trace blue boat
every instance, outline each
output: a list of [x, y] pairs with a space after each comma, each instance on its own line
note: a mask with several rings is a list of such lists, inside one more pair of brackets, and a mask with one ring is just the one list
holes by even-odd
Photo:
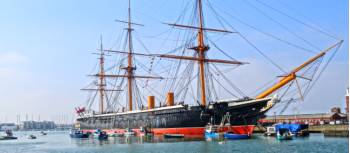
[[219, 136], [219, 134], [214, 132], [210, 133], [205, 132], [205, 137], [208, 138], [218, 138]]
[[88, 133], [84, 133], [80, 130], [75, 129], [71, 129], [70, 133], [70, 137], [73, 138], [89, 138], [89, 134]]
[[104, 140], [108, 139], [108, 134], [106, 132], [99, 129], [97, 129], [94, 133], [94, 138], [97, 138], [99, 140]]
[[205, 133], [205, 137], [208, 138], [218, 138], [219, 137], [219, 133], [217, 131], [218, 126], [217, 128], [217, 126], [209, 125], [207, 127], [206, 125]]
[[[277, 135], [279, 130], [280, 131], [282, 129], [287, 129], [290, 133], [291, 136], [308, 136], [308, 125], [306, 124], [299, 124], [295, 123], [293, 124], [277, 124], [276, 123], [275, 128]], [[285, 131], [287, 130], [282, 130]]]
[[242, 134], [228, 133], [224, 133], [224, 138], [229, 139], [249, 139], [250, 137], [250, 135], [248, 134]]
[[164, 134], [164, 138], [184, 138], [185, 135], [183, 134]]
[[277, 139], [280, 140], [291, 140], [293, 139], [293, 135], [289, 129], [285, 128], [280, 128], [279, 130], [278, 128], [277, 135]]

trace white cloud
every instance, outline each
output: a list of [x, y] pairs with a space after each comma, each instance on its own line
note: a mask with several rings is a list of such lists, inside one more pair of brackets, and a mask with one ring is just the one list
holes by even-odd
[[13, 65], [22, 64], [27, 62], [30, 60], [27, 57], [22, 54], [20, 54], [16, 52], [7, 52], [5, 53], [1, 53], [0, 56], [0, 66], [9, 65]]

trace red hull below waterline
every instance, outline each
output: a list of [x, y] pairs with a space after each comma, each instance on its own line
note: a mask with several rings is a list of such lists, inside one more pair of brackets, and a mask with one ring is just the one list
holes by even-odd
[[[152, 129], [152, 131], [155, 135], [174, 134], [194, 135], [204, 135], [205, 131], [205, 127], [186, 127], [182, 128], [156, 128]], [[253, 132], [255, 126], [253, 125], [240, 125], [242, 126], [238, 126], [224, 127], [220, 128], [218, 132], [231, 132], [237, 134], [247, 134], [251, 135]], [[108, 133], [124, 133], [125, 131], [125, 129], [106, 129], [105, 131]], [[132, 129], [136, 134], [140, 134], [140, 129]], [[82, 130], [85, 132], [94, 132], [94, 130]]]

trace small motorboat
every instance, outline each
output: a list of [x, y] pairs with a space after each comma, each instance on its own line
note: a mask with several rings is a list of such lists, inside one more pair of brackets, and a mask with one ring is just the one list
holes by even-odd
[[108, 134], [106, 132], [99, 129], [97, 129], [94, 133], [94, 138], [96, 138], [100, 140], [104, 140], [108, 139]]
[[26, 138], [30, 139], [34, 139], [38, 138], [34, 135], [28, 135], [28, 137]]
[[16, 137], [14, 137], [12, 131], [11, 130], [7, 130], [5, 131], [6, 135], [7, 136], [0, 136], [0, 140], [13, 140], [18, 138]]
[[17, 137], [11, 136], [0, 136], [0, 140], [13, 140], [17, 139]]
[[108, 137], [117, 137], [117, 134], [115, 133], [107, 133]]
[[142, 136], [154, 136], [154, 133], [150, 130], [145, 127], [140, 127], [140, 131], [139, 135]]
[[109, 136], [107, 137], [122, 137], [123, 135], [123, 133], [113, 132], [111, 133], [106, 134]]
[[249, 139], [250, 138], [250, 134], [242, 134], [228, 133], [224, 133], [224, 138], [229, 139]]
[[292, 140], [293, 136], [293, 135], [290, 131], [289, 129], [284, 128], [280, 128], [277, 132], [277, 139], [280, 140]]
[[70, 134], [69, 134], [71, 138], [89, 138], [89, 135], [91, 134], [87, 133], [83, 133], [83, 131], [75, 129], [71, 129]]
[[211, 125], [206, 126], [205, 133], [205, 137], [208, 138], [218, 138], [219, 136], [218, 130], [217, 132], [218, 127], [210, 124]]
[[184, 138], [184, 134], [164, 134], [164, 138]]
[[125, 131], [124, 136], [134, 136], [135, 134], [136, 133], [129, 128], [126, 128]]
[[276, 130], [275, 126], [270, 126], [266, 128], [266, 133], [265, 131], [264, 136], [276, 136]]
[[40, 134], [43, 135], [47, 135], [47, 133], [43, 131], [41, 131]]
[[[288, 124], [285, 123], [281, 124], [276, 124], [275, 127], [276, 131], [279, 131], [281, 129], [287, 129], [289, 131], [289, 135], [296, 136], [300, 136], [302, 137], [309, 136], [308, 125], [309, 124], [300, 124], [296, 123]], [[277, 133], [278, 135], [278, 132]]]

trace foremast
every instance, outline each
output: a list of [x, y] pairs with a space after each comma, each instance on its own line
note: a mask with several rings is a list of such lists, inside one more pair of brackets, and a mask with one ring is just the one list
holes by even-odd
[[199, 67], [200, 72], [199, 73], [200, 77], [201, 89], [201, 105], [204, 106], [206, 105], [206, 96], [205, 77], [205, 66], [204, 61], [205, 57], [205, 53], [208, 49], [208, 47], [204, 45], [203, 21], [202, 2], [201, 0], [198, 0], [198, 10], [199, 20], [198, 39], [198, 46], [195, 48], [193, 48], [197, 51], [198, 55]]
[[190, 60], [194, 60], [198, 61], [199, 71], [199, 76], [201, 99], [201, 106], [205, 106], [207, 105], [206, 92], [206, 77], [205, 73], [206, 65], [205, 63], [213, 62], [214, 63], [237, 64], [238, 65], [242, 64], [246, 64], [247, 63], [236, 61], [230, 61], [217, 59], [211, 60], [213, 59], [207, 59], [206, 57], [206, 53], [209, 49], [209, 45], [205, 45], [204, 39], [204, 35], [205, 31], [220, 32], [229, 33], [233, 33], [233, 32], [225, 30], [218, 29], [206, 28], [204, 27], [203, 14], [202, 0], [197, 0], [197, 4], [198, 11], [197, 13], [199, 21], [198, 22], [198, 27], [185, 25], [175, 24], [168, 24], [168, 25], [180, 27], [193, 29], [197, 29], [198, 30], [198, 34], [197, 41], [198, 45], [190, 49], [196, 50], [197, 54], [197, 58], [192, 59], [188, 57], [180, 56], [176, 57], [171, 55], [161, 55], [160, 57], [170, 58], [181, 59]]

